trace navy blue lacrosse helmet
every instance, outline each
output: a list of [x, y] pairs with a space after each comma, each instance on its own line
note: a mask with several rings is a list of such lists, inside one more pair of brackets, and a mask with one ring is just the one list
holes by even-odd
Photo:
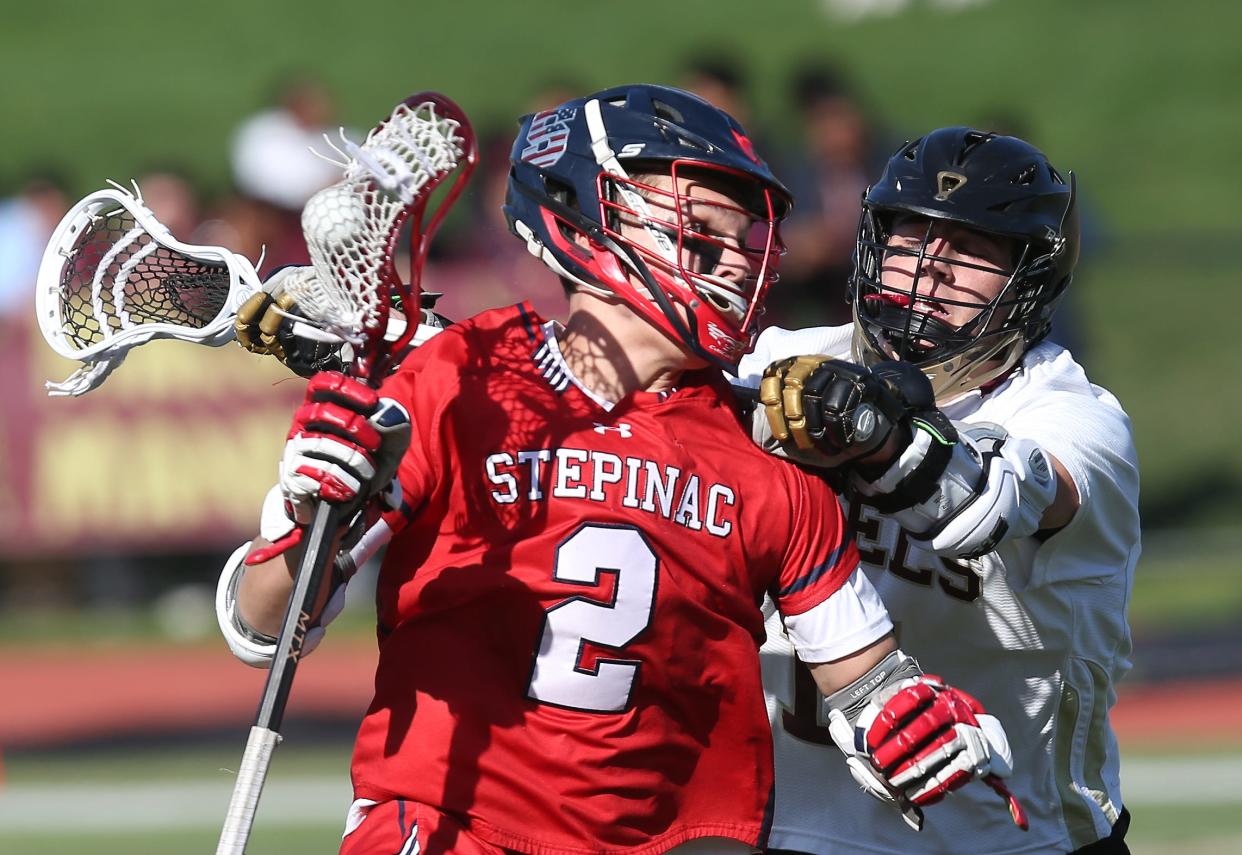
[[[756, 154], [742, 127], [729, 115], [690, 93], [656, 84], [615, 87], [523, 118], [512, 150], [505, 213], [511, 229], [553, 271], [579, 288], [620, 300], [675, 341], [713, 363], [732, 370], [753, 341], [764, 292], [777, 279], [776, 262], [782, 250], [777, 225], [791, 207], [791, 195]], [[695, 214], [705, 203], [745, 214], [750, 227], [745, 239], [710, 233]], [[737, 204], [707, 203], [683, 190], [682, 177], [716, 186]], [[723, 255], [745, 259], [732, 276], [718, 275]]]
[[[850, 288], [855, 324], [855, 350], [866, 363], [899, 357], [917, 364], [929, 377], [941, 401], [969, 391], [1007, 373], [1023, 354], [1047, 335], [1054, 310], [1072, 279], [1080, 244], [1074, 176], [1062, 177], [1041, 151], [1021, 139], [960, 127], [947, 127], [905, 144], [889, 160], [881, 177], [864, 195]], [[912, 255], [924, 261], [979, 267], [927, 253], [935, 221], [947, 221], [984, 234], [1010, 239], [1014, 248], [1011, 268], [1001, 271], [1009, 278], [1000, 293], [989, 302], [944, 301], [979, 309], [976, 317], [962, 326], [953, 326], [923, 309], [918, 299], [919, 274], [895, 287], [882, 281], [882, 266], [886, 254]], [[930, 221], [921, 245], [898, 247], [889, 245], [895, 224], [911, 218]]]

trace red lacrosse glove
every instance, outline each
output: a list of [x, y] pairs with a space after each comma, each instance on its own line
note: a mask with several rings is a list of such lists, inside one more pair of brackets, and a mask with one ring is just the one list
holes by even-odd
[[1006, 800], [1014, 823], [1025, 830], [1030, 826], [1021, 805], [1000, 779], [1012, 773], [1012, 756], [1005, 732], [996, 717], [986, 714], [981, 703], [965, 691], [947, 686], [937, 675], [927, 674], [901, 682], [869, 724], [860, 720], [858, 726], [864, 728], [866, 746], [874, 767], [890, 784], [918, 806], [932, 805], [977, 777], [982, 779]]
[[409, 416], [401, 405], [390, 399], [379, 397], [376, 391], [356, 380], [336, 372], [320, 372], [309, 380], [304, 402], [295, 413], [280, 464], [279, 487], [284, 498], [286, 514], [296, 525], [289, 533], [268, 547], [250, 554], [247, 564], [263, 562], [299, 543], [305, 526], [310, 523], [318, 500], [341, 505], [346, 519], [351, 520], [370, 498], [383, 491], [399, 498], [400, 488], [395, 482], [396, 469], [410, 441]]

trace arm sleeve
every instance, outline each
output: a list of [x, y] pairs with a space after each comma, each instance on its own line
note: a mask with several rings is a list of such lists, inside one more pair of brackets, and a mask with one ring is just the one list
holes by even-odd
[[831, 662], [863, 649], [893, 630], [893, 625], [876, 591], [861, 569], [856, 569], [842, 586], [824, 601], [805, 612], [785, 617], [785, 627], [800, 659], [809, 663]]

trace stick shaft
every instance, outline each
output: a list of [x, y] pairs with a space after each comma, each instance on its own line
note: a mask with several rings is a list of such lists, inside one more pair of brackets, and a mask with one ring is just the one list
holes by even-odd
[[306, 539], [290, 599], [254, 724], [251, 730], [230, 801], [217, 849], [217, 855], [240, 855], [244, 853], [274, 749], [281, 739], [279, 732], [314, 606], [327, 569], [336, 556], [331, 553], [341, 518], [337, 506], [320, 501]]
[[293, 588], [254, 725], [279, 732], [296, 669], [300, 660], [306, 632], [310, 625], [312, 613], [325, 574], [335, 558], [332, 552], [336, 532], [341, 521], [337, 506], [320, 501], [307, 536]]
[[281, 737], [274, 731], [254, 726], [250, 732], [230, 801], [216, 851], [217, 855], [243, 855], [252, 826], [272, 754]]

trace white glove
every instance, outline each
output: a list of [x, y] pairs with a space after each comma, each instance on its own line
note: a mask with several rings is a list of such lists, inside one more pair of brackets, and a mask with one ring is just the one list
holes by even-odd
[[[982, 423], [960, 426], [959, 437], [930, 495], [920, 502], [893, 510], [889, 514], [910, 534], [937, 554], [968, 558], [990, 553], [1002, 542], [1036, 533], [1043, 514], [1056, 497], [1057, 480], [1047, 456], [1037, 444], [1025, 438], [1012, 437], [999, 425]], [[856, 473], [852, 485], [864, 496], [883, 499], [922, 465], [930, 449], [937, 447], [930, 433], [922, 428], [901, 456], [876, 480], [869, 482]]]
[[840, 709], [829, 709], [829, 732], [837, 746], [846, 754], [846, 766], [857, 784], [869, 795], [883, 802], [893, 804], [900, 812], [904, 821], [915, 831], [921, 831], [924, 823], [923, 811], [894, 785], [885, 779], [879, 771], [872, 765], [865, 741], [865, 731], [857, 730], [850, 724]]
[[412, 436], [409, 415], [398, 402], [380, 397], [367, 385], [336, 372], [321, 372], [309, 380], [305, 401], [295, 414], [279, 469], [278, 487], [283, 501], [284, 515], [292, 522], [287, 533], [269, 545], [253, 551], [245, 560], [248, 565], [267, 561], [299, 544], [320, 500], [342, 506], [348, 534], [362, 534], [362, 514], [358, 513], [371, 498], [380, 494], [389, 508], [399, 507], [402, 491], [395, 475]]

